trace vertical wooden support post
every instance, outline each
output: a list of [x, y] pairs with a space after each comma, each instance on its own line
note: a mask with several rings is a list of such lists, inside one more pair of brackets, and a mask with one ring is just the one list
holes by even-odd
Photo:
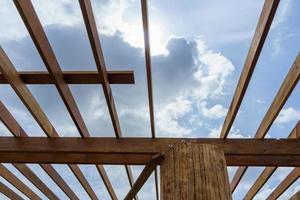
[[232, 199], [230, 189], [224, 153], [222, 150], [217, 147], [212, 145], [189, 143], [182, 142], [171, 147], [169, 151], [165, 153], [165, 159], [162, 161], [160, 173], [161, 179], [161, 200], [183, 200], [181, 199], [190, 200], [207, 200], [218, 199], [227, 200]]

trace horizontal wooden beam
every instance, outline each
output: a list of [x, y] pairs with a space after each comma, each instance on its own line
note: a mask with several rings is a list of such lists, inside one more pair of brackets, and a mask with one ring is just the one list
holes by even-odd
[[[102, 84], [102, 81], [99, 76], [97, 71], [63, 71], [63, 76], [66, 83], [71, 84]], [[51, 77], [49, 73], [45, 71], [20, 71], [19, 74], [21, 78], [25, 84], [54, 84], [54, 80], [53, 77]], [[112, 84], [133, 84], [135, 83], [134, 76], [134, 72], [132, 71], [109, 71], [107, 72], [109, 83]], [[9, 82], [5, 79], [4, 75], [0, 73], [0, 84], [9, 84]]]
[[220, 139], [207, 139], [161, 138], [157, 139], [143, 138], [122, 138], [118, 139], [114, 138], [45, 138], [41, 137], [27, 138], [22, 138], [0, 137], [0, 162], [13, 163], [83, 163], [90, 164], [94, 163], [101, 164], [115, 164], [138, 165], [144, 165], [148, 163], [154, 155], [166, 152], [170, 147], [177, 143], [184, 142], [211, 144], [216, 145], [223, 149], [226, 157], [227, 165], [232, 166], [300, 166], [300, 141], [296, 139], [267, 139], [263, 140], [255, 139], [230, 139], [226, 140]]

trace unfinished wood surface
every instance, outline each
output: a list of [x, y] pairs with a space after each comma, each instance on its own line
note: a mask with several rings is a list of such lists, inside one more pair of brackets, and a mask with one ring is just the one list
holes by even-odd
[[204, 144], [181, 143], [171, 147], [169, 151], [165, 153], [165, 158], [161, 164], [161, 199], [166, 200], [170, 199], [175, 200], [180, 200], [184, 199], [189, 200], [200, 199], [204, 200], [219, 199], [232, 199], [230, 189], [224, 153], [221, 149], [216, 146]]
[[[114, 164], [137, 165], [143, 165], [148, 163], [154, 154], [162, 153], [167, 150], [169, 145], [174, 145], [180, 143], [182, 139], [168, 139], [132, 138], [47, 138], [43, 137], [23, 138], [0, 137], [0, 162], [17, 163], [74, 163], [97, 164]], [[210, 144], [218, 146], [224, 151], [228, 166], [300, 166], [300, 141], [296, 139], [267, 139], [263, 140], [257, 139], [230, 139], [226, 140], [220, 139], [187, 139], [184, 141], [199, 144]]]
[[[102, 82], [99, 76], [97, 71], [63, 71], [63, 77], [67, 84], [102, 84]], [[22, 80], [25, 84], [54, 84], [55, 80], [50, 76], [49, 72], [43, 71], [21, 71], [19, 72], [18, 72]], [[109, 83], [112, 84], [133, 84], [135, 83], [134, 79], [134, 75], [133, 71], [108, 71], [107, 74]], [[0, 73], [0, 84], [8, 84], [9, 82], [5, 79], [4, 75]]]
[[107, 175], [106, 170], [105, 172], [104, 166], [100, 165], [96, 165], [96, 167], [98, 171], [99, 175], [100, 175], [107, 190], [112, 200], [116, 200], [118, 199], [114, 191], [108, 176]]
[[[244, 200], [250, 200], [254, 198], [254, 197], [258, 192], [264, 185], [269, 179], [273, 174], [277, 168], [278, 167], [266, 167], [249, 190], [246, 195], [245, 194]], [[300, 121], [298, 121], [298, 122], [291, 132], [288, 138], [292, 138], [297, 139], [300, 137]]]
[[14, 200], [22, 200], [24, 199], [20, 197], [20, 196], [7, 186], [1, 182], [0, 183], [0, 193], [1, 193], [7, 197]]
[[0, 70], [6, 79], [27, 108], [45, 133], [50, 137], [58, 137], [58, 135], [56, 131], [44, 113], [31, 93], [18, 74], [18, 73], [6, 54], [5, 53], [1, 47], [0, 48]]
[[150, 176], [156, 167], [163, 159], [163, 155], [157, 154], [159, 155], [155, 155], [152, 159], [145, 167], [134, 183], [132, 187], [124, 199], [127, 200], [132, 200], [136, 196], [139, 191], [143, 186]]
[[30, 199], [41, 200], [41, 198], [36, 194], [26, 185], [20, 180], [11, 172], [7, 169], [6, 168], [4, 165], [0, 164], [0, 176], [1, 176], [7, 181], [20, 191], [26, 196]]
[[82, 137], [88, 137], [89, 133], [77, 106], [74, 98], [72, 94], [68, 85], [64, 79], [63, 73], [61, 69], [54, 53], [52, 49], [38, 17], [30, 0], [14, 0], [14, 2], [32, 39], [46, 67], [49, 72], [50, 77], [54, 80], [55, 85], [69, 113], [73, 121]]
[[108, 107], [108, 108], [113, 126], [116, 136], [117, 137], [121, 137], [122, 135], [118, 117], [111, 88], [108, 79], [106, 67], [102, 50], [95, 20], [90, 0], [81, 0], [79, 1], [86, 28], [88, 35], [88, 36], [96, 64], [99, 74], [99, 76], [102, 82], [102, 86], [104, 94]]
[[150, 42], [150, 38], [149, 33], [150, 32], [149, 28], [148, 9], [147, 0], [141, 0], [142, 21], [143, 23], [144, 40], [145, 52], [145, 59], [146, 71], [147, 79], [148, 97], [148, 101], [149, 105], [151, 132], [152, 138], [155, 138], [155, 127], [154, 108], [153, 98], [152, 79], [151, 60]]
[[[28, 136], [9, 111], [1, 101], [0, 102], [0, 119], [2, 122], [15, 137], [28, 137]], [[68, 185], [52, 166], [47, 164], [42, 164], [44, 165], [40, 165], [54, 182], [59, 186], [61, 190], [65, 192], [65, 193], [70, 199], [74, 200], [78, 199], [78, 198]], [[38, 188], [47, 196], [47, 193], [49, 189], [44, 184], [26, 165], [22, 164], [14, 164], [15, 167], [25, 176]], [[28, 169], [24, 170], [21, 169], [25, 167]]]
[[[268, 110], [260, 124], [260, 125], [254, 137], [260, 139], [264, 138], [268, 131], [271, 126], [275, 120], [290, 95], [297, 84], [299, 80], [300, 76], [300, 53], [299, 53], [296, 58], [291, 68], [285, 78], [281, 86], [273, 100]], [[242, 167], [238, 169], [239, 173], [234, 175], [234, 178], [232, 179], [231, 186], [232, 192], [234, 191], [241, 179], [243, 175], [247, 169], [247, 167]]]
[[299, 178], [300, 174], [300, 168], [294, 168], [289, 174], [275, 189], [268, 197], [267, 200], [276, 200], [282, 194]]
[[[0, 49], [0, 70], [8, 81], [16, 93], [30, 112], [42, 129], [48, 137], [59, 137], [58, 133], [56, 131], [47, 117], [33, 96], [28, 88], [21, 79], [17, 72], [15, 68], [1, 47]], [[85, 178], [82, 173], [78, 174], [75, 174], [79, 181], [83, 181]], [[90, 186], [85, 190], [90, 191], [91, 191]], [[91, 193], [90, 196], [97, 196], [93, 193]], [[80, 171], [79, 167], [76, 171]], [[73, 168], [77, 168], [74, 165]], [[28, 1], [26, 0], [23, 2]], [[86, 179], [85, 182], [87, 182]], [[83, 184], [86, 185], [88, 184]]]
[[59, 200], [59, 199], [53, 191], [39, 179], [39, 177], [35, 174], [33, 172], [28, 166], [24, 164], [20, 164], [14, 163], [13, 166], [15, 167], [29, 180], [47, 197], [52, 200]]
[[289, 200], [300, 200], [300, 191], [299, 191], [295, 193]]
[[240, 78], [237, 85], [234, 95], [222, 128], [220, 137], [225, 139], [228, 135], [234, 121], [240, 106], [243, 99], [251, 78], [264, 43], [272, 23], [275, 14], [280, 0], [265, 0], [265, 2], [260, 16], [259, 21], [254, 34], [249, 51], [248, 52]]

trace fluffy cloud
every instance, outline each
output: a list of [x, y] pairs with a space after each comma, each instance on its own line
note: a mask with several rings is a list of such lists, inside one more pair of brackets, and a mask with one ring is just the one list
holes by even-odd
[[279, 124], [283, 124], [291, 122], [298, 120], [300, 120], [300, 112], [291, 107], [284, 109], [282, 109], [277, 118], [275, 122], [275, 123]]
[[223, 105], [217, 104], [209, 108], [207, 106], [207, 102], [205, 101], [200, 104], [200, 108], [199, 108], [202, 112], [203, 116], [207, 117], [208, 118], [216, 119], [221, 118], [225, 116], [227, 112], [227, 109], [222, 106]]

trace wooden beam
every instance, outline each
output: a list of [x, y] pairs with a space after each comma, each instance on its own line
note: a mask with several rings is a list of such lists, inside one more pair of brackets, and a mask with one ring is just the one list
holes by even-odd
[[[79, 2], [81, 9], [85, 25], [92, 50], [96, 64], [99, 74], [99, 76], [102, 81], [102, 87], [108, 108], [110, 115], [115, 134], [117, 138], [122, 137], [122, 134], [118, 116], [113, 96], [112, 92], [111, 87], [108, 80], [107, 71], [105, 61], [103, 54], [99, 36], [93, 12], [92, 7], [90, 0], [80, 0]], [[133, 182], [133, 178], [129, 175], [132, 173], [129, 166], [125, 166], [128, 177], [130, 184], [134, 183]], [[138, 200], [137, 196], [135, 199]]]
[[98, 34], [97, 28], [90, 0], [81, 0], [79, 1], [83, 17], [87, 31], [89, 40], [95, 60], [99, 75], [100, 78], [102, 82], [102, 86], [104, 94], [108, 107], [116, 137], [121, 137], [122, 135], [118, 117], [110, 85], [108, 79], [106, 67], [102, 50], [100, 40]]
[[4, 50], [0, 47], [0, 70], [16, 93], [30, 112], [42, 129], [47, 135], [49, 137], [58, 137], [58, 135], [56, 131], [50, 122], [45, 114], [42, 110], [33, 96], [18, 74], [18, 73], [6, 54], [5, 54]]
[[299, 178], [300, 174], [300, 168], [294, 168], [289, 174], [276, 188], [268, 197], [267, 200], [275, 200], [282, 194]]
[[[0, 119], [2, 122], [15, 137], [29, 137], [26, 133], [14, 118], [12, 115], [2, 102], [0, 100]], [[73, 200], [79, 199], [76, 195], [66, 183], [63, 179], [58, 173], [52, 166], [47, 164], [42, 164], [44, 165], [40, 165], [54, 182], [59, 186], [61, 190], [65, 192], [65, 194], [71, 199], [75, 199]], [[31, 170], [31, 169], [24, 164], [14, 164], [15, 167], [26, 177], [39, 189], [48, 197], [52, 200], [51, 196], [48, 196], [48, 191], [47, 187]], [[25, 168], [24, 170], [21, 168]]]
[[230, 139], [226, 140], [218, 139], [187, 139], [181, 138], [177, 139], [163, 138], [158, 139], [142, 138], [74, 138], [46, 138], [42, 137], [26, 138], [22, 138], [0, 137], [0, 162], [17, 163], [65, 163], [108, 164], [145, 165], [150, 161], [153, 155], [166, 152], [170, 145], [174, 145], [183, 141], [201, 144], [212, 144], [220, 147], [224, 152], [228, 166], [300, 166], [300, 141], [296, 139], [267, 139], [263, 140], [255, 139]]
[[299, 191], [293, 195], [289, 200], [300, 200], [300, 191]]
[[[150, 39], [149, 22], [149, 18], [147, 0], [141, 0], [142, 21], [143, 21], [144, 42], [145, 50], [145, 60], [147, 79], [147, 85], [149, 109], [150, 119], [151, 135], [154, 139], [156, 135], [155, 130], [155, 123], [154, 110], [153, 95], [152, 80], [151, 59]], [[159, 200], [158, 181], [158, 176], [157, 169], [155, 169], [155, 183], [156, 195], [156, 199]]]
[[144, 40], [145, 52], [145, 58], [146, 70], [147, 78], [148, 96], [149, 106], [150, 118], [151, 132], [152, 138], [155, 138], [155, 128], [154, 109], [153, 96], [152, 81], [151, 62], [150, 40], [149, 31], [150, 33], [149, 28], [148, 9], [147, 0], [141, 0], [142, 19], [143, 23]]
[[[28, 88], [24, 83], [18, 74], [15, 68], [1, 47], [0, 48], [0, 70], [9, 82], [11, 86], [27, 108], [48, 137], [59, 137], [58, 133], [56, 131], [47, 117], [33, 96]], [[79, 181], [84, 180], [85, 178], [82, 173], [74, 175], [78, 178], [80, 178]], [[84, 188], [88, 191], [92, 190], [91, 189], [90, 185], [89, 188]], [[95, 194], [88, 194], [91, 196], [95, 196]], [[77, 171], [80, 171], [79, 167]]]
[[15, 187], [30, 199], [34, 199], [41, 200], [41, 198], [35, 193], [25, 184], [21, 181], [11, 172], [5, 167], [1, 164], [0, 165], [0, 176], [1, 176], [7, 181]]
[[[297, 84], [300, 78], [300, 53], [299, 53], [296, 58], [291, 68], [285, 78], [273, 101], [263, 119], [254, 137], [260, 139], [264, 138], [268, 131], [271, 126], [275, 120], [290, 95]], [[247, 169], [247, 167], [240, 167], [237, 172], [232, 180], [231, 185], [232, 192], [235, 192], [234, 191], [241, 179], [243, 175]]]
[[[101, 79], [100, 79], [97, 71], [63, 71], [63, 78], [67, 84], [102, 84], [102, 83]], [[22, 71], [17, 73], [19, 74], [19, 75], [22, 80], [25, 84], [54, 84], [55, 80], [51, 77], [49, 73], [44, 71]], [[107, 74], [109, 83], [112, 84], [133, 84], [135, 83], [134, 79], [134, 75], [133, 71], [108, 71]], [[4, 75], [0, 73], [0, 84], [8, 84], [10, 83], [6, 80]]]
[[118, 199], [114, 191], [111, 183], [104, 168], [104, 166], [100, 165], [96, 165], [97, 170], [100, 175], [107, 190], [112, 200], [116, 200]]
[[242, 72], [239, 80], [230, 106], [222, 128], [220, 137], [225, 139], [228, 135], [230, 130], [236, 116], [245, 94], [258, 59], [266, 38], [272, 23], [275, 14], [280, 0], [265, 0], [265, 1], [255, 32], [252, 40], [251, 45], [246, 58]]
[[73, 121], [82, 137], [88, 137], [89, 133], [77, 106], [74, 98], [68, 85], [64, 79], [63, 74], [55, 55], [52, 49], [38, 17], [30, 0], [13, 0], [18, 10], [29, 33], [48, 71], [50, 76], [54, 81], [56, 87]]
[[0, 192], [4, 195], [10, 199], [17, 200], [23, 200], [23, 198], [22, 198], [16, 193], [11, 189], [1, 182], [0, 183]]
[[[243, 199], [246, 200], [250, 200], [254, 198], [254, 197], [257, 193], [269, 179], [275, 171], [278, 168], [276, 167], [266, 167], [249, 190]], [[300, 136], [300, 119], [298, 122], [291, 132], [288, 138], [293, 139], [298, 139]]]
[[23, 164], [14, 163], [13, 166], [15, 167], [29, 180], [47, 197], [50, 199], [56, 200], [60, 200], [59, 199], [55, 193], [46, 185], [42, 182], [38, 176], [34, 173], [33, 172], [27, 165]]
[[136, 196], [139, 191], [143, 186], [148, 179], [152, 173], [153, 171], [156, 167], [163, 159], [163, 155], [157, 154], [159, 155], [155, 155], [151, 160], [145, 167], [137, 179], [134, 183], [132, 187], [124, 199], [127, 200], [131, 200]]
[[160, 167], [161, 187], [161, 199], [172, 199], [176, 200], [187, 199], [201, 199], [205, 200], [216, 199], [220, 199], [227, 200], [232, 199], [229, 187], [229, 183], [225, 159], [223, 151], [216, 146], [207, 144], [185, 143], [180, 143], [175, 145], [166, 153]]

